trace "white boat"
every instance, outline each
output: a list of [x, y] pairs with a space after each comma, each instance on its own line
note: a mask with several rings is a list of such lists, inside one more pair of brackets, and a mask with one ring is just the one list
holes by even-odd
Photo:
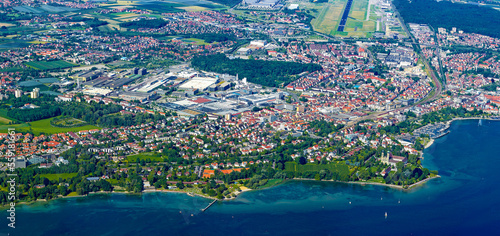
[[385, 213], [385, 217], [387, 220], [387, 215], [388, 215], [386, 211]]

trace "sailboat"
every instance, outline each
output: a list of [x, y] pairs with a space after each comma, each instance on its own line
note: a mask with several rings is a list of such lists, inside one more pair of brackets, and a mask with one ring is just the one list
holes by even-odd
[[480, 119], [478, 123], [478, 126], [482, 126], [482, 119]]

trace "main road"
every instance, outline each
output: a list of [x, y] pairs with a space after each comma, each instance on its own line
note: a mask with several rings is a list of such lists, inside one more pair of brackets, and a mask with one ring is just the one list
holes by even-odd
[[[418, 52], [419, 57], [429, 72], [430, 75], [435, 86], [434, 92], [431, 97], [427, 97], [422, 99], [418, 104], [420, 104], [431, 101], [435, 100], [441, 94], [442, 90], [442, 85], [438, 78], [437, 78], [436, 74], [425, 57], [418, 50], [417, 54]], [[392, 8], [394, 11], [394, 13], [400, 21], [403, 29], [404, 29], [405, 33], [410, 37], [412, 41], [414, 46], [420, 46], [414, 36], [410, 33], [405, 23], [396, 7], [393, 5], [392, 0], [390, 3]]]

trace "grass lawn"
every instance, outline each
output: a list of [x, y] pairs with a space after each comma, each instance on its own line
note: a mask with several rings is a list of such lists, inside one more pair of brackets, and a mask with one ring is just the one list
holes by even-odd
[[320, 32], [329, 34], [332, 31], [336, 30], [342, 14], [345, 5], [345, 1], [340, 1], [336, 0], [338, 1], [334, 1], [327, 3], [321, 3], [315, 5], [322, 6], [321, 8], [317, 9], [319, 13], [315, 16], [317, 17], [310, 22], [315, 30]]
[[6, 133], [9, 128], [15, 128], [16, 132], [27, 132], [31, 129], [34, 135], [40, 135], [40, 133], [51, 134], [63, 133], [70, 132], [77, 132], [82, 130], [101, 129], [99, 127], [91, 125], [87, 125], [79, 127], [66, 127], [62, 128], [51, 126], [50, 121], [55, 118], [50, 118], [28, 123], [19, 124], [11, 125], [0, 125], [0, 133]]
[[195, 38], [185, 38], [187, 39], [182, 39], [183, 42], [192, 43], [196, 44], [197, 45], [209, 45], [209, 43], [206, 43], [204, 40]]
[[4, 125], [8, 125], [11, 120], [3, 117], [0, 117], [0, 124]]
[[34, 40], [36, 41], [31, 41], [28, 43], [33, 44], [45, 44], [49, 42], [44, 41], [40, 41]]
[[368, 182], [376, 183], [380, 183], [385, 184], [385, 182], [383, 178], [381, 177], [375, 177], [377, 178], [373, 178], [367, 181]]
[[72, 192], [67, 195], [69, 197], [75, 196], [79, 196], [76, 192]]
[[16, 120], [11, 118], [7, 115], [7, 113], [8, 111], [5, 109], [0, 109], [0, 124], [9, 124], [9, 122], [14, 121]]
[[44, 177], [50, 180], [50, 181], [59, 180], [59, 178], [62, 178], [63, 180], [67, 180], [72, 178], [76, 176], [78, 174], [76, 173], [63, 173], [59, 174], [41, 174], [40, 176], [41, 178]]
[[118, 183], [118, 180], [114, 179], [107, 179], [108, 183], [109, 181], [111, 185], [118, 185], [119, 181]]
[[142, 159], [146, 160], [147, 159], [152, 159], [150, 160], [156, 162], [160, 162], [164, 161], [160, 154], [159, 153], [147, 152], [148, 153], [143, 153], [127, 156], [127, 161], [130, 162], [134, 163], [138, 160], [136, 159], [142, 160]]
[[62, 126], [69, 127], [82, 124], [85, 124], [86, 122], [81, 120], [70, 117], [58, 121], [56, 122], [52, 122], [54, 123], [58, 126]]

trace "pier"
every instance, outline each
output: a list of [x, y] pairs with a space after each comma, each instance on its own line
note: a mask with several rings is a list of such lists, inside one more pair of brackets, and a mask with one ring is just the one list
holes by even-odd
[[201, 210], [203, 212], [207, 210], [209, 209], [207, 208], [210, 208], [214, 203], [218, 201], [217, 199], [215, 200], [208, 205], [208, 206]]

